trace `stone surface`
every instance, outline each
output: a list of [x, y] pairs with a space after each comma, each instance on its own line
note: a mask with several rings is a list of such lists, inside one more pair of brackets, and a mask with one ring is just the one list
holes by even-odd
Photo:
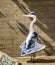
[[19, 65], [20, 64], [17, 60], [12, 57], [11, 57], [6, 54], [2, 52], [0, 52], [0, 65]]

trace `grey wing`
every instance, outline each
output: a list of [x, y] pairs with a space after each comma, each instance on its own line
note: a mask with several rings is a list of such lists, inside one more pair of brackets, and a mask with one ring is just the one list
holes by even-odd
[[25, 40], [20, 46], [20, 48], [24, 48], [26, 44]]
[[37, 51], [39, 51], [45, 48], [46, 46], [43, 44], [41, 44], [37, 42], [35, 42], [36, 45], [35, 46]]
[[28, 48], [26, 49], [29, 49], [35, 46], [35, 42], [37, 42], [36, 39], [31, 38], [28, 42]]

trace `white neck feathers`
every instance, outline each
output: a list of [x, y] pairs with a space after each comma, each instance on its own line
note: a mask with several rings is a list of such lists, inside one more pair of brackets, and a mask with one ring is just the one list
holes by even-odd
[[36, 21], [36, 15], [35, 17], [34, 15], [33, 20], [30, 25], [30, 32], [33, 32], [34, 30], [34, 24]]

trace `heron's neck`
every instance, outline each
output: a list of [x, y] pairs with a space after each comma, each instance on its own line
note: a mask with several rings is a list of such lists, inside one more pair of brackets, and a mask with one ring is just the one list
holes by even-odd
[[33, 32], [34, 30], [34, 23], [36, 22], [36, 18], [37, 17], [33, 18], [33, 20], [30, 25], [30, 32]]

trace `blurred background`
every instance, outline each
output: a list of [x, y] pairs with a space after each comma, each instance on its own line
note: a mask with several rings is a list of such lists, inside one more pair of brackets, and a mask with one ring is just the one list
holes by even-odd
[[25, 40], [29, 31], [29, 26], [31, 22], [32, 21], [28, 18], [23, 17], [22, 15], [27, 14], [32, 11], [33, 11], [35, 12], [37, 17], [39, 20], [40, 21], [36, 21], [35, 26], [36, 31], [38, 34], [38, 40], [39, 38], [38, 42], [41, 44], [45, 44], [46, 46], [47, 47], [43, 50], [37, 53], [36, 52], [37, 56], [41, 55], [39, 56], [43, 55], [50, 56], [55, 55], [55, 0], [0, 0], [0, 51], [4, 52], [11, 56], [16, 57], [16, 56], [20, 56], [20, 49], [19, 47], [21, 43]]

